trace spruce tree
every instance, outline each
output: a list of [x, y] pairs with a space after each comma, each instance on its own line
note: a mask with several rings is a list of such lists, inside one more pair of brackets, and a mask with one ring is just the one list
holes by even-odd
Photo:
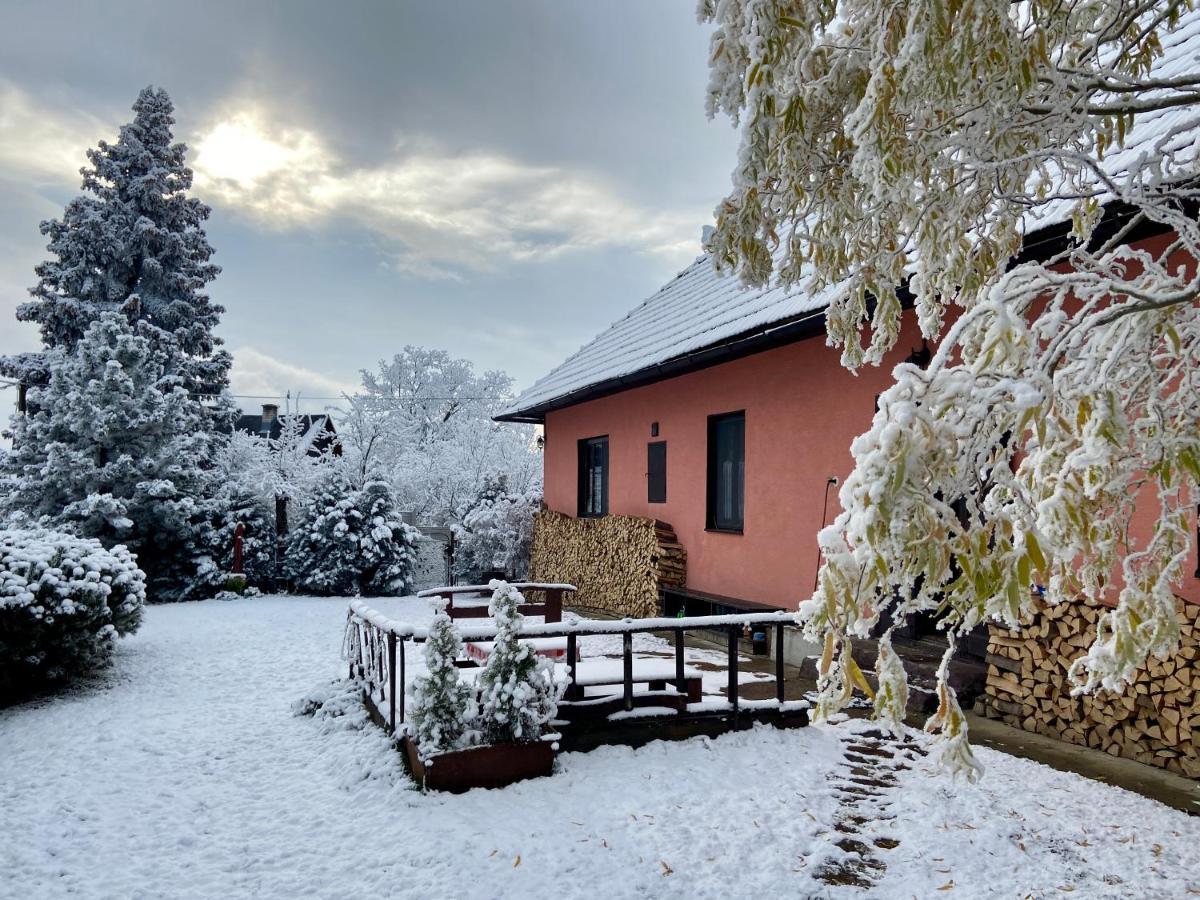
[[480, 722], [485, 740], [489, 743], [533, 742], [539, 739], [544, 725], [552, 720], [565, 685], [555, 681], [552, 662], [536, 655], [529, 644], [519, 639], [523, 617], [518, 608], [523, 598], [516, 588], [504, 581], [492, 581], [493, 596], [489, 606], [489, 614], [498, 628], [491, 654], [480, 677], [481, 697]]
[[331, 470], [306, 501], [301, 512], [302, 519], [289, 535], [285, 572], [297, 590], [324, 595], [401, 595], [411, 589], [416, 552], [417, 531], [403, 521], [390, 486], [380, 479], [369, 479], [360, 488], [351, 482], [340, 467]]
[[472, 689], [461, 681], [455, 662], [462, 650], [462, 642], [451, 618], [446, 612], [446, 601], [439, 598], [437, 611], [430, 625], [428, 638], [423, 648], [428, 673], [415, 679], [411, 691], [410, 733], [416, 742], [423, 756], [458, 749], [468, 743], [471, 736], [468, 730], [474, 715], [474, 702]]
[[178, 376], [187, 392], [216, 396], [226, 389], [231, 358], [212, 332], [223, 309], [212, 303], [204, 290], [220, 271], [210, 260], [213, 253], [202, 226], [211, 209], [189, 194], [193, 173], [185, 164], [186, 145], [172, 142], [173, 105], [165, 90], [148, 87], [142, 90], [133, 106], [134, 120], [121, 128], [116, 143], [100, 142], [86, 153], [91, 166], [81, 169], [83, 193], [67, 205], [62, 218], [41, 223], [41, 232], [49, 238], [50, 258], [37, 266], [38, 283], [29, 291], [34, 299], [18, 307], [17, 319], [39, 324], [44, 351], [0, 358], [0, 371], [34, 385], [48, 380], [48, 350], [72, 351], [92, 323], [105, 311], [121, 312], [140, 333], [156, 341], [170, 355], [165, 370]]
[[134, 332], [121, 314], [107, 311], [88, 327], [72, 352], [57, 347], [44, 355], [50, 381], [30, 390], [30, 413], [14, 416], [13, 449], [0, 460], [0, 505], [8, 512], [101, 540], [108, 547], [122, 542], [137, 554], [138, 564], [146, 573], [148, 598], [153, 601], [186, 599], [210, 592], [224, 577], [211, 556], [213, 522], [219, 514], [206, 469], [209, 440], [202, 430], [207, 411], [168, 370], [172, 356], [169, 336], [156, 341]]

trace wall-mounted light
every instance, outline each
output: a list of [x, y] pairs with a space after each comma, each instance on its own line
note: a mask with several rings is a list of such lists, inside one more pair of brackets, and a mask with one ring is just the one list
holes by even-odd
[[659, 423], [656, 421], [651, 423], [650, 430], [650, 434], [653, 438], [659, 436]]

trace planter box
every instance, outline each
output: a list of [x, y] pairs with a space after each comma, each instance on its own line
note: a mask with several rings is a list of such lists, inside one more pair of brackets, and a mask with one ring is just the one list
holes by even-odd
[[482, 746], [436, 755], [428, 766], [420, 759], [415, 743], [406, 736], [402, 742], [413, 778], [426, 788], [454, 793], [461, 793], [474, 788], [499, 788], [529, 778], [551, 775], [556, 751], [551, 741], [543, 740], [531, 743]]

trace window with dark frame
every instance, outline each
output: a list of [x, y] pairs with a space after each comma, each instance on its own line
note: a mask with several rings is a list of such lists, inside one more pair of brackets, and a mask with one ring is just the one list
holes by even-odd
[[608, 483], [609, 479], [608, 464], [608, 436], [579, 440], [578, 515], [582, 517], [594, 517], [606, 515], [608, 511]]
[[708, 458], [707, 529], [721, 531], [742, 532], [744, 525], [745, 443], [745, 412], [710, 416], [708, 422]]
[[665, 441], [648, 443], [647, 472], [647, 503], [665, 503], [667, 498], [667, 480], [666, 476], [667, 456], [667, 445]]

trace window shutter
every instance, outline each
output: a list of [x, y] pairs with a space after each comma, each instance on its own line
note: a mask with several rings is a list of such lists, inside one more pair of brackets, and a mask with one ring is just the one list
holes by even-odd
[[647, 474], [647, 502], [652, 503], [665, 503], [667, 499], [667, 445], [665, 441], [648, 443]]

